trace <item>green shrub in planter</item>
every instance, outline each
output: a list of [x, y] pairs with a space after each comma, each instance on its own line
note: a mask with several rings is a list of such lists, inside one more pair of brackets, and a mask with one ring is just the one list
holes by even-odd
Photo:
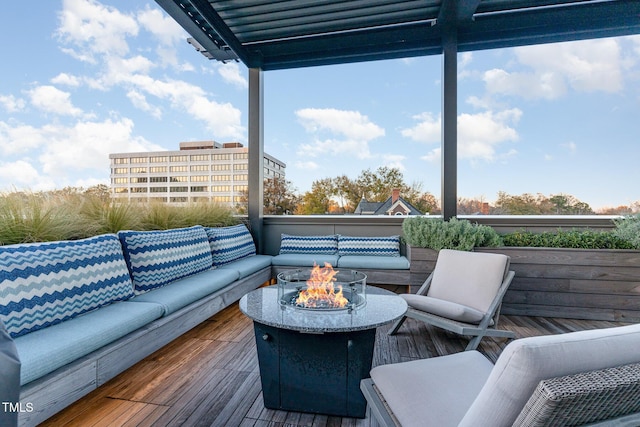
[[500, 237], [493, 228], [484, 225], [474, 224], [467, 220], [460, 220], [454, 217], [447, 221], [439, 218], [419, 217], [412, 217], [404, 220], [402, 225], [404, 237], [407, 243], [413, 246], [433, 249], [436, 250], [444, 249], [471, 250], [475, 247], [480, 247], [485, 246], [494, 247], [503, 245]]
[[637, 214], [614, 220], [616, 228], [612, 233], [617, 237], [627, 241], [636, 249], [640, 249], [640, 214]]
[[534, 233], [527, 231], [519, 231], [503, 235], [502, 238], [505, 246], [522, 247], [572, 248], [585, 249], [633, 249], [634, 247], [629, 241], [617, 236], [613, 232], [604, 231], [582, 230], [559, 230], [555, 232]]

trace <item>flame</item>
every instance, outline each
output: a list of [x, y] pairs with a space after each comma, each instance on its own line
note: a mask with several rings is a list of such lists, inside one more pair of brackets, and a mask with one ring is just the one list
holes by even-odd
[[330, 263], [325, 263], [325, 267], [321, 267], [315, 264], [311, 271], [310, 278], [306, 283], [307, 289], [301, 290], [296, 300], [296, 305], [311, 308], [340, 308], [344, 307], [349, 303], [348, 299], [344, 297], [341, 284], [337, 286], [337, 292], [334, 286], [336, 272]]

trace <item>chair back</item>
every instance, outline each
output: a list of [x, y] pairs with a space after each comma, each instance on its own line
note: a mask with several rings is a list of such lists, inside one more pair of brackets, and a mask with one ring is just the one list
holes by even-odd
[[485, 384], [475, 400], [465, 415], [458, 427], [483, 425], [502, 426], [512, 426], [539, 384], [542, 380], [640, 362], [640, 324], [625, 326], [519, 339], [508, 344], [500, 355]]
[[468, 306], [485, 313], [487, 312], [509, 270], [510, 257], [502, 254], [470, 252], [446, 249], [442, 249], [439, 253], [433, 275], [432, 281], [428, 291], [427, 296]]

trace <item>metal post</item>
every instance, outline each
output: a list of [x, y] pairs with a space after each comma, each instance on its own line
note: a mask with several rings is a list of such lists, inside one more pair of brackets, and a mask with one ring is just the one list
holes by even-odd
[[249, 223], [258, 253], [262, 253], [263, 243], [263, 229], [264, 169], [263, 110], [263, 71], [258, 68], [249, 68], [248, 113], [248, 213]]

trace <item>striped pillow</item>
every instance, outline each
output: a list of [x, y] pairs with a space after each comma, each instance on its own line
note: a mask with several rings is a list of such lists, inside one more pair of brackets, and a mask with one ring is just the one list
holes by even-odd
[[133, 287], [118, 238], [112, 233], [81, 240], [49, 242], [0, 246], [0, 316], [11, 336], [16, 337], [59, 323], [89, 311], [116, 301], [130, 299], [133, 295]]
[[122, 231], [117, 232], [124, 250], [124, 256], [130, 271], [136, 294], [140, 294], [165, 285], [179, 279], [211, 269], [213, 265], [210, 247], [206, 231], [201, 225], [192, 227], [159, 231]]
[[347, 255], [389, 256], [400, 257], [400, 240], [399, 235], [382, 237], [355, 237], [338, 235], [338, 254], [342, 256]]
[[247, 228], [243, 223], [235, 226], [211, 228], [206, 228], [213, 259], [213, 266], [220, 266], [242, 258], [257, 254], [252, 236]]
[[280, 254], [335, 254], [338, 249], [337, 235], [295, 236], [294, 235], [282, 234], [281, 239]]

